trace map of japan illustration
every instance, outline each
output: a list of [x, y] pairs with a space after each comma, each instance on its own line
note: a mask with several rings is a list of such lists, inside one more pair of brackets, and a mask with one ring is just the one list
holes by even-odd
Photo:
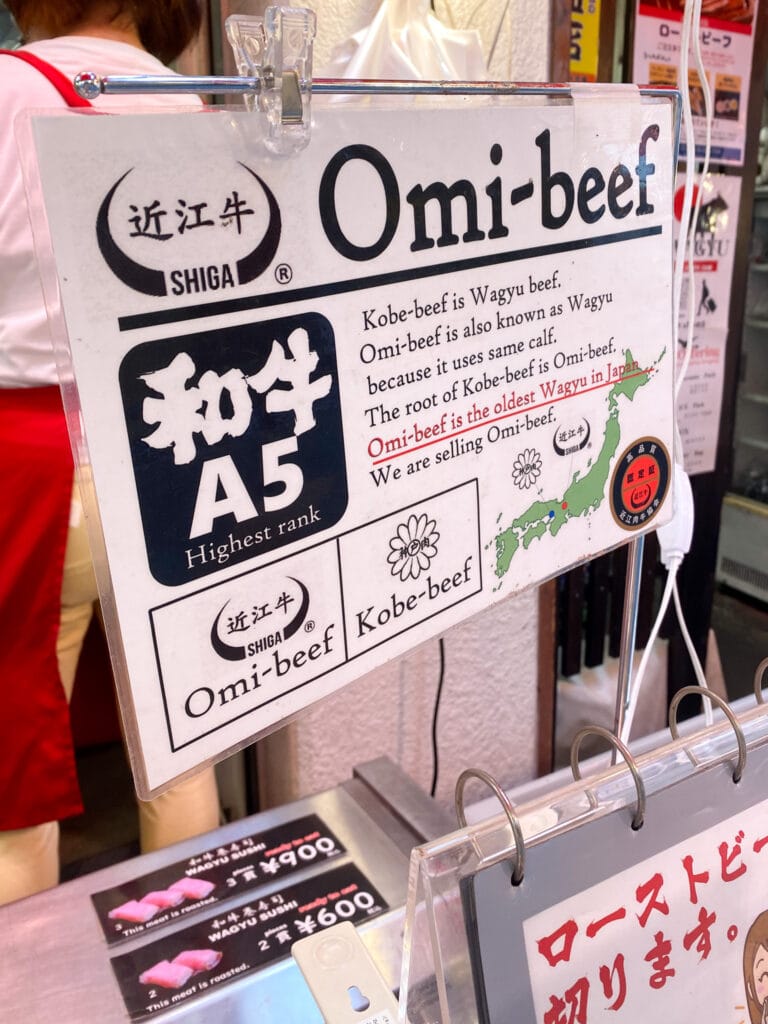
[[[598, 455], [588, 460], [586, 473], [576, 470], [561, 496], [548, 499], [538, 497], [495, 536], [495, 573], [498, 578], [505, 577], [521, 545], [525, 551], [534, 542], [548, 535], [554, 539], [572, 518], [584, 516], [599, 508], [606, 497], [611, 499], [614, 518], [629, 530], [641, 526], [651, 518], [662, 503], [668, 477], [668, 454], [659, 441], [645, 446], [640, 441], [637, 451], [628, 450], [622, 457], [629, 465], [634, 459], [650, 460], [649, 465], [641, 464], [634, 479], [631, 471], [626, 471], [618, 482], [619, 490], [626, 490], [628, 485], [637, 497], [625, 510], [617, 509], [609, 479], [622, 440], [621, 419], [622, 400], [631, 402], [640, 388], [648, 385], [665, 354], [664, 349], [653, 365], [641, 370], [627, 347], [619, 379], [611, 386], [606, 399], [607, 414]], [[663, 487], [657, 486], [655, 478], [662, 477]], [[496, 522], [506, 518], [502, 512]]]

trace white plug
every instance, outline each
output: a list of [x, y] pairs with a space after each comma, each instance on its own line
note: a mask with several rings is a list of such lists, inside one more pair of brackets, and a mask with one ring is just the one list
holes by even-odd
[[309, 987], [326, 1024], [396, 1024], [398, 1017], [398, 1004], [389, 986], [384, 979], [354, 925], [348, 921], [332, 926], [296, 942], [291, 946], [291, 952]]
[[690, 549], [694, 522], [694, 509], [691, 485], [687, 474], [680, 463], [675, 462], [673, 495], [674, 499], [674, 511], [672, 520], [656, 530], [661, 552], [660, 556], [663, 564], [669, 570], [673, 563], [680, 564]]

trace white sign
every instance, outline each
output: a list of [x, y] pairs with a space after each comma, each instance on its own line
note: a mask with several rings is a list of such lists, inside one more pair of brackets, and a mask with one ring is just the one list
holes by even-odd
[[665, 520], [673, 442], [671, 292], [674, 137], [670, 102], [642, 103], [631, 93], [617, 119], [614, 100], [551, 105], [546, 99], [489, 103], [440, 99], [395, 110], [343, 101], [316, 111], [310, 146], [290, 159], [266, 154], [255, 115], [226, 113], [37, 119], [36, 145], [109, 570], [125, 661], [122, 684], [135, 710], [134, 748], [140, 792], [154, 790], [194, 765], [222, 756], [377, 665], [500, 599]]
[[[728, 333], [726, 328], [713, 328], [694, 331], [692, 342], [693, 346], [687, 373], [681, 388], [677, 408], [679, 428], [686, 472], [690, 475], [714, 470], [718, 443], [724, 380], [726, 345]], [[678, 356], [678, 364], [682, 363], [682, 349]]]
[[[694, 229], [694, 323], [691, 360], [681, 390], [677, 411], [685, 468], [689, 475], [713, 471], [716, 459], [725, 370], [725, 354], [741, 186], [740, 177], [709, 173], [698, 186], [702, 191], [700, 211]], [[688, 270], [689, 262], [686, 258], [680, 311], [678, 364], [682, 362], [689, 331]], [[675, 196], [675, 240], [678, 245], [686, 175], [678, 173]]]
[[768, 803], [762, 803], [686, 840], [523, 922], [525, 939], [537, 1023], [546, 1024], [569, 1020], [586, 1024], [609, 1017], [619, 1024], [639, 1024], [653, 1018], [679, 1022], [695, 1019], [728, 1022], [763, 1021], [768, 1010], [768, 920], [763, 889], [768, 842]]

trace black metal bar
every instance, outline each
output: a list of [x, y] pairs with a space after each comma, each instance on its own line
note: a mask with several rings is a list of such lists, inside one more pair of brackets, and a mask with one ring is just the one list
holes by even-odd
[[583, 614], [586, 568], [579, 565], [565, 575], [562, 592], [561, 627], [561, 648], [562, 652], [561, 675], [570, 676], [578, 674], [581, 669], [583, 626]]
[[609, 553], [594, 560], [589, 565], [585, 596], [586, 608], [584, 666], [591, 668], [603, 663], [605, 652], [610, 600], [611, 557]]
[[624, 595], [627, 566], [627, 554], [626, 545], [612, 553], [611, 594], [609, 629], [609, 655], [613, 658], [618, 658], [621, 650], [621, 632], [624, 602]]

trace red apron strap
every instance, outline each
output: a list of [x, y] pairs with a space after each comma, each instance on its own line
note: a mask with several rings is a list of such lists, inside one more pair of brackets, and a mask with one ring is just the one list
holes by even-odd
[[0, 536], [3, 540], [3, 556], [0, 565], [0, 616], [2, 639], [0, 643], [0, 752], [0, 830], [21, 829], [81, 812], [68, 708], [57, 664], [57, 641], [61, 610], [62, 577], [67, 538], [73, 474], [71, 453], [58, 386], [32, 388], [0, 388], [0, 477], [4, 492], [13, 495], [13, 502], [0, 502]]
[[77, 94], [71, 81], [60, 71], [52, 65], [28, 51], [16, 50], [0, 50], [0, 54], [15, 57], [25, 62], [40, 72], [57, 90], [69, 107], [83, 107], [88, 108], [93, 107], [91, 103]]

